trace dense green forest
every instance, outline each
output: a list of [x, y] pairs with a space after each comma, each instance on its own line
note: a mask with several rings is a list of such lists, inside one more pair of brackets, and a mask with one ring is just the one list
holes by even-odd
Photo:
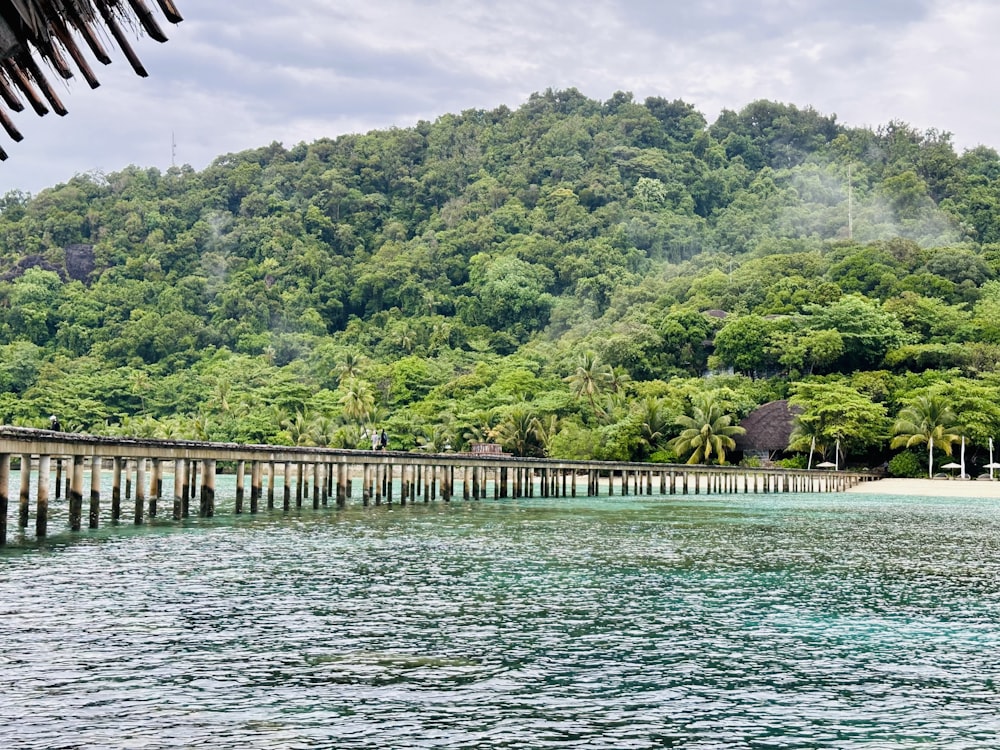
[[442, 450], [490, 439], [521, 455], [638, 460], [731, 460], [731, 427], [762, 403], [788, 397], [800, 410], [792, 449], [828, 451], [838, 439], [854, 465], [872, 465], [892, 457], [895, 471], [917, 473], [926, 465], [927, 438], [947, 450], [964, 435], [978, 457], [1000, 426], [1000, 155], [985, 146], [957, 154], [948, 134], [895, 122], [876, 128], [849, 128], [812, 109], [760, 100], [711, 122], [687, 103], [618, 93], [603, 103], [571, 90], [534, 94], [519, 109], [471, 110], [414, 126], [223, 155], [204, 170], [130, 168], [114, 174], [83, 174], [34, 196], [9, 191], [0, 201], [0, 420], [43, 427], [50, 413], [59, 414], [64, 428], [95, 433], [361, 447], [373, 425], [388, 430], [391, 448]]

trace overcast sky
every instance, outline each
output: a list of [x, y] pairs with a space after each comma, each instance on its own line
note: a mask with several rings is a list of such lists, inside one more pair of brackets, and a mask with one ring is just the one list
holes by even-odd
[[151, 77], [138, 79], [119, 53], [110, 67], [93, 64], [103, 86], [92, 92], [81, 78], [70, 82], [62, 97], [70, 114], [40, 118], [28, 111], [13, 116], [26, 139], [18, 144], [0, 136], [11, 158], [0, 164], [0, 194], [16, 188], [34, 194], [84, 171], [113, 172], [131, 164], [165, 170], [174, 162], [204, 169], [215, 157], [280, 141], [287, 147], [321, 138], [415, 123], [471, 108], [518, 107], [532, 92], [572, 87], [602, 102], [619, 90], [632, 92], [638, 102], [652, 95], [690, 102], [712, 122], [723, 108], [736, 110], [759, 98], [813, 107], [849, 126], [878, 126], [894, 120], [950, 132], [959, 151], [981, 144], [1000, 148], [1000, 99], [993, 88], [1000, 65], [1000, 3], [989, 0], [484, 0], [175, 0], [186, 20], [176, 27], [164, 22], [170, 40], [162, 45], [144, 37], [134, 44]]

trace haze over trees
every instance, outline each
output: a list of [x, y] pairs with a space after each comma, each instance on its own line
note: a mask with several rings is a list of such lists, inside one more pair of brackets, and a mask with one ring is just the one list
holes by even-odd
[[572, 90], [535, 93], [521, 107], [453, 113], [417, 126], [223, 155], [204, 170], [130, 168], [111, 174], [83, 174], [32, 197], [13, 191], [0, 198], [0, 420], [40, 426], [55, 412], [67, 429], [224, 440], [364, 447], [373, 428], [387, 429], [395, 449], [464, 449], [471, 441], [494, 440], [519, 453], [577, 458], [678, 460], [683, 417], [710, 392], [714, 417], [733, 425], [763, 402], [793, 396], [805, 408], [797, 437], [816, 435], [820, 447], [840, 442], [853, 461], [874, 464], [890, 457], [890, 431], [901, 410], [925, 398], [943, 398], [973, 446], [999, 433], [1000, 275], [1000, 156], [990, 147], [956, 153], [948, 134], [894, 122], [875, 128], [848, 128], [812, 109], [760, 100], [711, 122], [685, 102], [654, 98], [639, 103], [623, 91], [600, 103]]

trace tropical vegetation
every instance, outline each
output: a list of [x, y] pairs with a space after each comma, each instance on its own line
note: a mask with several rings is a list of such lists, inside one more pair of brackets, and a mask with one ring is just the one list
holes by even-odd
[[32, 196], [13, 190], [0, 198], [0, 421], [42, 427], [53, 412], [71, 430], [223, 440], [364, 447], [373, 429], [387, 429], [394, 449], [463, 450], [472, 442], [494, 441], [519, 454], [656, 461], [740, 459], [727, 440], [699, 450], [685, 437], [688, 418], [730, 429], [760, 404], [788, 397], [799, 410], [792, 451], [841, 449], [855, 465], [877, 465], [903, 450], [927, 466], [923, 443], [911, 442], [909, 408], [925, 399], [946, 405], [974, 457], [1000, 429], [1000, 157], [992, 147], [956, 151], [949, 134], [893, 122], [874, 128], [847, 127], [813, 109], [760, 100], [710, 122], [687, 102], [651, 97], [640, 103], [625, 91], [599, 102], [571, 89], [534, 94], [518, 109], [472, 110], [401, 128], [225, 154], [201, 171], [188, 167], [81, 174]]

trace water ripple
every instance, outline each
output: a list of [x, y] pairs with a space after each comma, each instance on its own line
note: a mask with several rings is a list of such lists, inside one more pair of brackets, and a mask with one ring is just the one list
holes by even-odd
[[0, 691], [0, 747], [30, 750], [57, 748], [903, 748], [907, 747], [994, 748], [1000, 745], [996, 655], [1000, 650], [1000, 516], [995, 509], [960, 501], [901, 501], [869, 496], [715, 497], [708, 499], [551, 500], [347, 509], [107, 531], [10, 548], [0, 554], [0, 660], [7, 689]]

